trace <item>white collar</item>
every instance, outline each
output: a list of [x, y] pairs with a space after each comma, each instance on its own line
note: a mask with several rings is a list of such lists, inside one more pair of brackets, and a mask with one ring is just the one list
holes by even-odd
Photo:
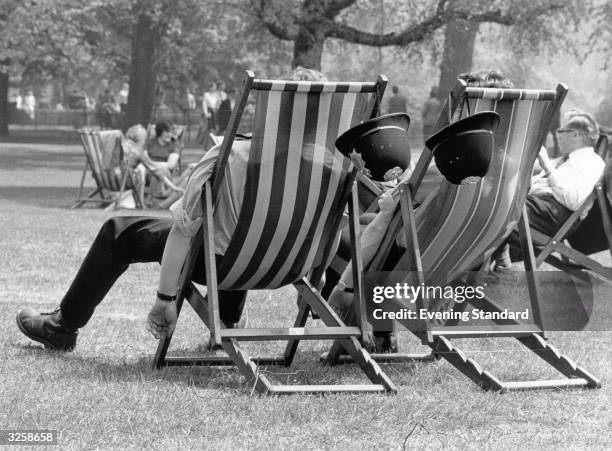
[[575, 150], [571, 152], [568, 156], [568, 159], [574, 159], [587, 154], [589, 153], [593, 153], [595, 148], [588, 146], [587, 147], [583, 147]]

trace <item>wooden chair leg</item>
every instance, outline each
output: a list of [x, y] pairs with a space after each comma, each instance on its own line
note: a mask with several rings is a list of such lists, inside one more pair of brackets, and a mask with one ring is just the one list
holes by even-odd
[[[362, 370], [374, 384], [381, 384], [388, 392], [396, 392], [397, 388], [394, 384], [370, 356], [355, 337], [351, 337], [347, 339], [342, 339], [340, 345], [344, 347], [349, 353]], [[307, 281], [295, 285], [313, 310], [317, 312], [326, 326], [332, 327], [345, 326], [341, 320], [331, 308], [329, 305]]]
[[[304, 327], [308, 319], [308, 316], [310, 312], [310, 308], [307, 303], [302, 301], [301, 298], [297, 298], [300, 299], [299, 306], [300, 304], [299, 310], [294, 323], [294, 327]], [[285, 366], [290, 366], [294, 359], [299, 344], [299, 340], [290, 340], [287, 344], [284, 354]]]
[[[103, 189], [98, 187], [89, 194], [84, 198], [80, 198], [69, 208], [73, 209], [77, 208], [88, 202], [108, 203], [108, 200], [104, 197], [103, 193]], [[103, 198], [100, 200], [92, 198], [97, 195], [101, 195], [99, 196]]]

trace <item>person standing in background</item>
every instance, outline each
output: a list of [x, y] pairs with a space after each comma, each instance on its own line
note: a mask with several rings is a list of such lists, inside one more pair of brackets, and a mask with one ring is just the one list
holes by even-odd
[[[217, 93], [216, 116], [216, 124], [217, 128], [215, 129], [215, 133], [220, 136], [221, 132], [221, 115], [226, 113], [221, 113], [222, 107], [226, 110], [226, 105], [222, 104], [227, 101], [228, 97], [226, 90], [226, 86], [224, 82], [218, 82], [217, 85], [218, 88]], [[225, 118], [222, 119], [225, 120]]]
[[15, 97], [15, 101], [14, 99], [16, 109], [19, 110], [23, 109], [23, 97], [18, 93]]
[[230, 119], [233, 106], [233, 98], [235, 94], [235, 89], [230, 89], [228, 93], [229, 94], [225, 94], [225, 99], [221, 101], [218, 111], [218, 119], [217, 123], [218, 127], [217, 134], [222, 135], [226, 129]]
[[392, 89], [393, 94], [389, 100], [388, 107], [388, 114], [395, 113], [403, 113], [407, 112], [407, 101], [406, 97], [399, 93], [399, 89], [398, 86], [393, 86]]
[[36, 100], [33, 91], [29, 90], [24, 100], [23, 104], [23, 108], [24, 110], [33, 121], [35, 117], [36, 104]]
[[119, 104], [120, 110], [124, 114], [127, 110], [127, 104], [129, 91], [129, 87], [128, 83], [123, 83], [121, 88], [118, 93], [117, 98], [117, 103]]
[[216, 114], [218, 106], [218, 99], [217, 88], [215, 83], [210, 83], [207, 90], [204, 94], [202, 103], [203, 113], [207, 121], [208, 129], [210, 132], [214, 132], [216, 129]]
[[435, 131], [435, 125], [439, 115], [440, 109], [440, 103], [437, 98], [438, 94], [438, 90], [435, 86], [431, 88], [428, 100], [424, 104], [422, 110], [423, 136], [424, 141], [431, 136]]
[[189, 88], [187, 88], [187, 102], [188, 108], [191, 112], [192, 111], [196, 109], [196, 100], [195, 96]]

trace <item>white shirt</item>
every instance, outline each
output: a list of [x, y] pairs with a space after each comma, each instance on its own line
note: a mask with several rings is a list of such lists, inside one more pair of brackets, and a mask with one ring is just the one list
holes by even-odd
[[542, 173], [532, 177], [529, 194], [552, 194], [557, 201], [572, 211], [577, 210], [593, 190], [595, 185], [603, 173], [605, 164], [601, 157], [595, 153], [593, 147], [584, 147], [575, 150], [569, 154], [568, 159], [551, 172], [548, 178]]
[[208, 91], [204, 93], [203, 100], [203, 111], [206, 117], [209, 117], [208, 109], [211, 108], [215, 112], [219, 105], [219, 98], [216, 92], [208, 92]]

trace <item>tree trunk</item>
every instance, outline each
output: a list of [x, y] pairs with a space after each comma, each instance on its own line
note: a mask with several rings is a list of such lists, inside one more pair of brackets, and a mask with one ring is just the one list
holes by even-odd
[[9, 132], [8, 128], [9, 116], [8, 91], [9, 83], [9, 76], [7, 72], [0, 71], [0, 136], [8, 136]]
[[146, 127], [150, 120], [156, 92], [156, 62], [157, 52], [160, 42], [159, 24], [154, 23], [145, 10], [146, 2], [137, 4], [138, 19], [134, 27], [132, 38], [129, 86], [126, 114], [124, 120], [124, 129], [139, 123]]
[[296, 40], [294, 42], [294, 52], [293, 56], [292, 67], [302, 66], [311, 69], [320, 70], [325, 36], [324, 32], [315, 26], [311, 30], [303, 26], [300, 26]]
[[444, 49], [442, 62], [440, 65], [441, 72], [438, 88], [438, 97], [442, 104], [455, 83], [456, 77], [460, 74], [472, 70], [473, 56], [475, 41], [480, 24], [460, 19], [451, 21], [445, 26]]

